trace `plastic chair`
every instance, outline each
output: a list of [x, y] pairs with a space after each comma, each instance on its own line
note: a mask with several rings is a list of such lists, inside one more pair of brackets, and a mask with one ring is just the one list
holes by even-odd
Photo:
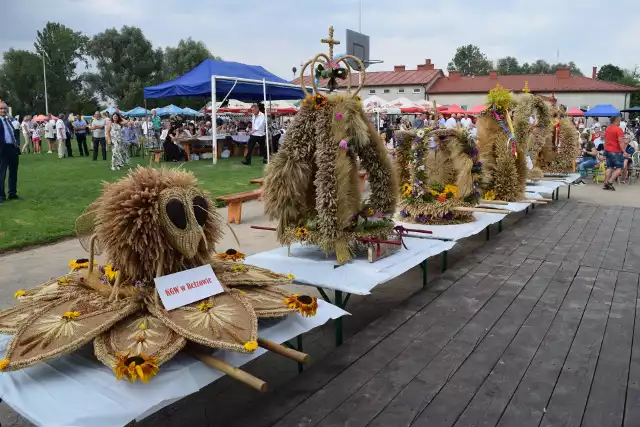
[[634, 175], [636, 179], [640, 179], [640, 151], [637, 151], [632, 154], [632, 164], [629, 168], [628, 175], [628, 183], [631, 184], [631, 180]]
[[593, 181], [594, 182], [599, 183], [603, 183], [605, 179], [605, 175], [606, 171], [605, 162], [603, 159], [600, 163], [599, 167], [596, 174], [594, 174]]

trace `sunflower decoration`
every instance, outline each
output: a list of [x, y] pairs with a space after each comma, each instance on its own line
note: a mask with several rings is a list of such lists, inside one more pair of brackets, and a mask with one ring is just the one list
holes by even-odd
[[216, 258], [220, 260], [227, 261], [231, 261], [235, 262], [242, 261], [246, 258], [246, 255], [234, 249], [229, 249], [223, 253], [219, 253], [215, 255]]
[[487, 200], [491, 201], [496, 199], [496, 197], [495, 193], [491, 190], [485, 192], [483, 196], [484, 199]]
[[[96, 218], [76, 222], [76, 224], [93, 224], [90, 233], [90, 260], [95, 256], [94, 247], [102, 248], [108, 264], [100, 266], [85, 259], [72, 259], [70, 273], [29, 290], [21, 290], [14, 293], [18, 304], [0, 313], [0, 332], [13, 335], [0, 366], [0, 371], [20, 370], [61, 356], [92, 342], [96, 357], [114, 372], [117, 379], [145, 383], [160, 373], [160, 367], [191, 342], [211, 348], [247, 353], [256, 351], [258, 339], [257, 317], [282, 317], [296, 313], [285, 300], [287, 294], [276, 285], [292, 283], [289, 277], [240, 263], [245, 255], [233, 250], [212, 256], [221, 237], [222, 219], [208, 208], [214, 205], [209, 195], [200, 189], [193, 174], [176, 170], [139, 167], [118, 182], [106, 184], [102, 194], [87, 210]], [[210, 263], [225, 292], [169, 311], [165, 309], [153, 284], [154, 278], [201, 266]], [[315, 309], [304, 305], [304, 315], [315, 313]], [[313, 299], [300, 296], [300, 300], [312, 305]]]
[[[81, 259], [76, 259], [70, 260], [69, 265], [70, 269], [75, 271], [76, 270], [87, 268], [89, 267], [90, 260], [86, 258], [79, 258]], [[98, 265], [97, 264], [94, 260], [94, 265]]]
[[143, 353], [133, 356], [131, 356], [128, 352], [123, 354], [117, 353], [117, 362], [113, 369], [117, 380], [124, 379], [132, 383], [137, 381], [138, 379], [146, 384], [151, 378], [157, 375], [159, 371], [158, 360], [157, 358], [148, 356]]
[[314, 104], [316, 108], [319, 108], [323, 106], [327, 103], [327, 98], [319, 94], [316, 94], [314, 98]]
[[410, 184], [407, 183], [403, 184], [401, 191], [403, 197], [409, 196], [411, 194], [412, 188]]
[[318, 308], [317, 297], [314, 297], [306, 295], [295, 294], [285, 298], [285, 302], [289, 308], [294, 309], [298, 311], [305, 317], [314, 316]]

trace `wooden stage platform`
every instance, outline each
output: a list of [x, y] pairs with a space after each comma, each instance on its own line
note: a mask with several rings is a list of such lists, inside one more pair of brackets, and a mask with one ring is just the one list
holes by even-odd
[[266, 396], [256, 396], [249, 405], [223, 424], [227, 426], [259, 427], [364, 426], [394, 427], [407, 426], [499, 426], [510, 427], [546, 426], [640, 426], [640, 331], [638, 281], [640, 270], [640, 209], [597, 206], [562, 200], [529, 214], [453, 266], [438, 279], [365, 328], [296, 378]]

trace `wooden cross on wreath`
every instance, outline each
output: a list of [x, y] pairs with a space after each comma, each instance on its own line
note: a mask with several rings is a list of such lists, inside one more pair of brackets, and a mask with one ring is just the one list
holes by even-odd
[[[304, 74], [308, 67], [311, 67], [312, 79], [311, 84], [316, 94], [319, 93], [318, 86], [321, 80], [325, 81], [330, 92], [338, 89], [337, 79], [346, 80], [346, 91], [351, 94], [351, 67], [348, 61], [353, 61], [357, 63], [361, 73], [360, 83], [353, 94], [355, 97], [365, 84], [365, 78], [364, 65], [360, 59], [351, 55], [342, 55], [339, 59], [334, 59], [334, 46], [340, 44], [339, 40], [334, 39], [334, 29], [332, 25], [329, 29], [329, 37], [320, 39], [321, 43], [329, 45], [329, 54], [323, 53], [319, 53], [313, 58], [305, 63], [302, 67], [300, 74], [302, 83], [305, 79]], [[311, 96], [306, 87], [303, 83], [301, 87], [306, 96]]]
[[334, 45], [339, 45], [340, 41], [333, 38], [334, 34], [334, 27], [330, 25], [329, 32], [329, 38], [325, 38], [321, 39], [321, 43], [324, 43], [329, 45], [329, 57], [332, 61], [334, 57], [333, 53], [334, 47]]

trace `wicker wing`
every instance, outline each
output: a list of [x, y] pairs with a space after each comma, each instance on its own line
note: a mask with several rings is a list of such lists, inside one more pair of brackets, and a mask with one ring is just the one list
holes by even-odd
[[122, 320], [107, 332], [97, 337], [94, 341], [94, 351], [96, 356], [102, 363], [111, 368], [115, 367], [118, 354], [128, 354], [132, 356], [141, 354], [158, 359], [158, 366], [169, 360], [186, 345], [186, 339], [176, 333], [161, 321], [146, 313], [139, 313]]
[[283, 317], [298, 311], [289, 307], [285, 300], [290, 294], [277, 287], [271, 286], [258, 287], [242, 286], [237, 288], [244, 293], [249, 300], [258, 318], [264, 318]]
[[[76, 219], [75, 228], [77, 237], [81, 245], [87, 252], [91, 252], [91, 239], [94, 234], [97, 223], [97, 214], [98, 204], [94, 202], [86, 208], [84, 212]], [[103, 249], [102, 245], [97, 238], [94, 245], [94, 255], [99, 255], [102, 253]]]
[[26, 302], [15, 306], [7, 310], [0, 312], [0, 333], [5, 334], [15, 334], [23, 323], [39, 311], [50, 305], [52, 301], [40, 300]]
[[36, 364], [74, 351], [110, 328], [117, 322], [135, 312], [140, 308], [139, 303], [132, 299], [110, 302], [92, 291], [80, 296], [68, 295], [36, 312], [23, 322], [6, 351], [5, 358], [8, 363], [6, 370], [15, 370], [25, 368]]
[[221, 261], [215, 260], [210, 264], [221, 283], [228, 287], [233, 287], [243, 285], [261, 286], [272, 285], [286, 285], [291, 283], [292, 279], [285, 275], [276, 273], [260, 267], [236, 263], [228, 261]]
[[148, 308], [151, 313], [180, 335], [191, 341], [211, 347], [246, 353], [250, 351], [244, 347], [247, 342], [257, 340], [257, 318], [248, 299], [235, 289], [229, 292], [217, 295], [195, 303], [168, 311], [159, 306], [149, 304]]

